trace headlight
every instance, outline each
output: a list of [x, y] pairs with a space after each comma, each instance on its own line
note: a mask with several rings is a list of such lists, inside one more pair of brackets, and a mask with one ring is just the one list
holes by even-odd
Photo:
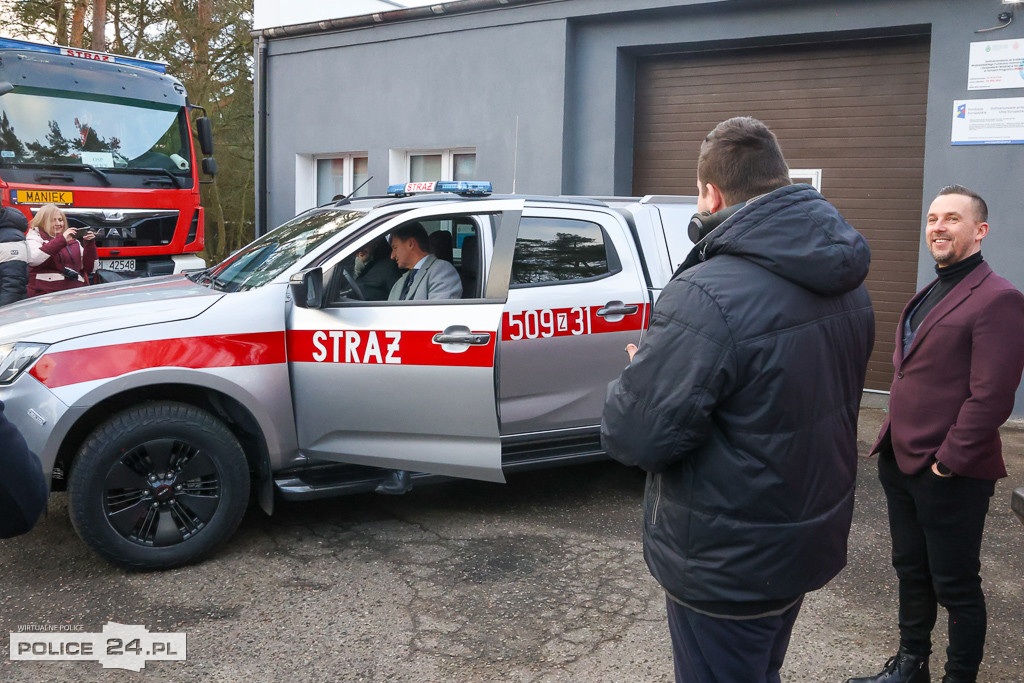
[[48, 345], [23, 342], [0, 344], [0, 385], [8, 385], [12, 383], [46, 351]]

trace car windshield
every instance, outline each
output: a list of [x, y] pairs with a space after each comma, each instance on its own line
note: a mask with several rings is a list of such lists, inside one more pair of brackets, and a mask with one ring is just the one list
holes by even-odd
[[112, 172], [142, 169], [160, 169], [171, 173], [189, 175], [192, 162], [185, 108], [168, 104], [30, 87], [20, 87], [0, 98], [0, 143], [3, 165], [47, 166], [64, 167], [87, 166]]
[[366, 213], [361, 211], [329, 209], [307, 212], [259, 238], [214, 267], [195, 276], [195, 280], [224, 291], [238, 291], [261, 286], [270, 281], [325, 241], [364, 217]]

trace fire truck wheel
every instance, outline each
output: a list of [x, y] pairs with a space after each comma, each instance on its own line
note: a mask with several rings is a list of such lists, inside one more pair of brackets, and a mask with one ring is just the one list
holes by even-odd
[[78, 534], [89, 547], [110, 562], [132, 569], [167, 569], [196, 561], [221, 546], [234, 533], [244, 516], [251, 488], [248, 463], [238, 441], [222, 422], [199, 408], [176, 402], [152, 402], [124, 410], [100, 425], [83, 443], [69, 477], [69, 515]]

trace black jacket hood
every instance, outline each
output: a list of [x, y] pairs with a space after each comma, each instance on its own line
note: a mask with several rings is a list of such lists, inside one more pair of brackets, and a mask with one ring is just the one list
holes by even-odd
[[784, 187], [754, 199], [696, 245], [679, 269], [684, 270], [718, 254], [728, 254], [746, 259], [810, 291], [823, 295], [836, 295], [855, 290], [865, 279], [870, 265], [870, 251], [866, 239], [850, 225], [824, 197], [809, 185], [798, 184]]
[[[25, 234], [28, 229], [28, 223], [24, 215], [16, 209], [9, 207], [0, 207], [0, 242], [20, 241], [25, 239]], [[16, 231], [18, 236], [14, 236]]]

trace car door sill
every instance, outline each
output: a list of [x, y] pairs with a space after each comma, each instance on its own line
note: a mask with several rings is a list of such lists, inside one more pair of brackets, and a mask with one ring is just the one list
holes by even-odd
[[[506, 473], [598, 461], [607, 458], [600, 446], [599, 426], [502, 436], [502, 469]], [[315, 461], [309, 464], [277, 473], [274, 478], [275, 486], [284, 500], [301, 501], [370, 492], [389, 475], [391, 469], [324, 461]], [[451, 481], [459, 478], [413, 471], [412, 478], [415, 486]]]

